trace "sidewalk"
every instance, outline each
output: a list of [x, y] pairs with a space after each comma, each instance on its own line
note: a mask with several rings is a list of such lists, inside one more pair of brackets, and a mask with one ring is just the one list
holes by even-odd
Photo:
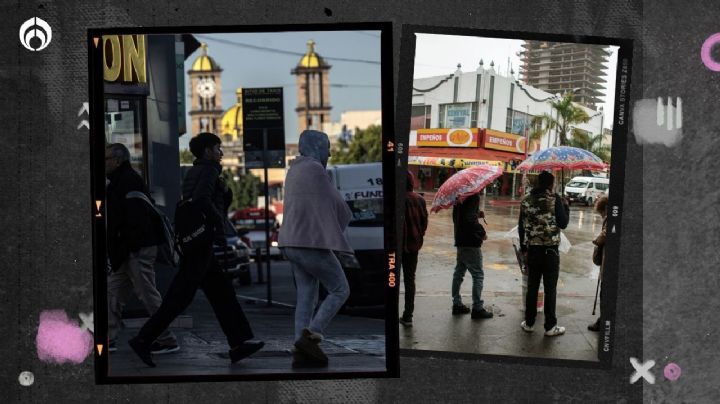
[[[198, 291], [194, 301], [185, 314], [193, 317], [193, 328], [171, 328], [178, 338], [182, 350], [173, 354], [153, 355], [157, 368], [149, 368], [139, 360], [126, 341], [137, 333], [137, 328], [127, 328], [121, 331], [117, 351], [110, 354], [109, 376], [203, 375], [230, 374], [317, 373], [385, 371], [385, 324], [383, 320], [338, 315], [326, 331], [326, 340], [320, 345], [330, 359], [328, 368], [295, 370], [291, 368], [293, 340], [294, 309], [288, 302], [294, 302], [294, 290], [285, 263], [273, 260], [272, 265], [274, 306], [267, 307], [265, 300], [258, 300], [259, 296], [265, 297], [266, 284], [256, 284], [257, 272], [253, 266], [253, 284], [248, 286], [236, 286], [238, 297], [257, 339], [265, 342], [265, 348], [250, 357], [231, 365], [228, 353], [229, 347], [204, 293]], [[293, 295], [288, 297], [290, 289]]]
[[[508, 204], [494, 204], [495, 198], [481, 198], [481, 208], [486, 212], [488, 239], [482, 246], [484, 281], [482, 297], [486, 308], [494, 312], [494, 318], [485, 320], [471, 320], [470, 315], [456, 316], [451, 315], [452, 300], [450, 293], [456, 256], [453, 237], [451, 210], [443, 210], [430, 216], [430, 221], [424, 244], [419, 255], [416, 282], [417, 289], [413, 328], [400, 327], [400, 348], [484, 354], [597, 361], [598, 334], [586, 329], [597, 318], [591, 314], [596, 289], [598, 268], [592, 264], [591, 257], [593, 247], [591, 241], [600, 229], [601, 221], [589, 208], [579, 207], [571, 209], [570, 225], [563, 231], [572, 244], [571, 252], [561, 255], [556, 309], [559, 325], [567, 328], [564, 336], [544, 337], [544, 313], [538, 313], [533, 334], [525, 333], [520, 327], [524, 315], [522, 297], [522, 280], [511, 241], [506, 237], [510, 229], [517, 225], [519, 207]], [[471, 277], [466, 273], [461, 290], [464, 304], [471, 305]], [[401, 280], [400, 311], [404, 306], [404, 286]]]

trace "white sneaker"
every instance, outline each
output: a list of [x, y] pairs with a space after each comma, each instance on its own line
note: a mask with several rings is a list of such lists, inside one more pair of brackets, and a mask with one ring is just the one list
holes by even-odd
[[534, 326], [528, 326], [526, 323], [526, 321], [522, 321], [521, 326], [521, 327], [524, 331], [529, 333], [534, 331]]
[[561, 335], [565, 333], [565, 327], [557, 326], [557, 325], [552, 328], [552, 329], [545, 331], [545, 336], [557, 336]]

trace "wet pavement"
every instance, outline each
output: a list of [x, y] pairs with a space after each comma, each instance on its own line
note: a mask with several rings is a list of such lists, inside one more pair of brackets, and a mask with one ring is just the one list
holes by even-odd
[[127, 340], [137, 333], [142, 321], [129, 321], [121, 332], [117, 351], [110, 353], [109, 376], [209, 375], [218, 374], [251, 374], [357, 372], [380, 372], [386, 370], [385, 355], [385, 322], [381, 319], [338, 315], [327, 330], [321, 347], [329, 357], [328, 368], [300, 369], [291, 369], [293, 338], [293, 323], [295, 294], [289, 264], [283, 261], [272, 261], [272, 306], [267, 306], [267, 284], [257, 284], [257, 274], [254, 264], [252, 270], [253, 284], [248, 286], [236, 286], [236, 292], [257, 339], [265, 342], [265, 347], [254, 355], [231, 365], [226, 340], [203, 293], [199, 290], [193, 303], [186, 311], [183, 320], [171, 328], [177, 336], [181, 347], [179, 352], [154, 356], [155, 368], [148, 367], [139, 360], [127, 344]]
[[[413, 327], [400, 327], [400, 349], [416, 349], [454, 352], [597, 361], [598, 334], [587, 330], [587, 326], [596, 319], [591, 313], [597, 284], [598, 268], [592, 262], [592, 241], [600, 231], [602, 222], [600, 217], [592, 212], [592, 208], [575, 205], [571, 207], [570, 222], [564, 233], [572, 245], [570, 251], [561, 255], [556, 309], [559, 325], [566, 327], [566, 335], [549, 338], [542, 334], [543, 313], [537, 315], [534, 334], [527, 334], [519, 326], [524, 317], [522, 278], [508, 232], [518, 224], [519, 201], [487, 196], [481, 198], [481, 208], [486, 214], [488, 238], [482, 246], [484, 275], [483, 299], [487, 309], [494, 311], [495, 317], [487, 320], [471, 320], [469, 315], [451, 316], [451, 286], [456, 254], [453, 244], [453, 227], [450, 209], [431, 213], [423, 247], [419, 255], [416, 279], [416, 294]], [[471, 305], [471, 276], [467, 273], [461, 289], [464, 304]], [[404, 307], [404, 288], [401, 282], [400, 308]], [[429, 207], [433, 195], [425, 193]], [[513, 232], [511, 236], [517, 238], [517, 233]]]

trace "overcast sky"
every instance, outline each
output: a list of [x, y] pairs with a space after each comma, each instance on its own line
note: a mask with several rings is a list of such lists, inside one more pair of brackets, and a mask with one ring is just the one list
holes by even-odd
[[[425, 34], [417, 34], [414, 73], [414, 78], [422, 78], [440, 75], [447, 75], [456, 71], [458, 62], [462, 65], [462, 71], [466, 72], [476, 70], [482, 58], [485, 68], [489, 67], [490, 63], [494, 62], [496, 71], [503, 75], [509, 75], [509, 66], [515, 71], [515, 77], [519, 77], [520, 58], [516, 53], [521, 51], [522, 40], [464, 36]], [[607, 64], [606, 76], [607, 80], [603, 106], [607, 128], [612, 125], [614, 114], [614, 94], [618, 51], [618, 47], [610, 47], [612, 52]]]
[[[307, 49], [307, 41], [311, 39], [316, 42], [315, 51], [331, 65], [329, 76], [331, 85], [351, 85], [347, 87], [330, 87], [331, 120], [339, 121], [341, 112], [352, 110], [380, 110], [381, 104], [380, 31], [323, 31], [316, 32], [241, 33], [227, 34], [196, 34], [198, 41], [208, 43], [208, 54], [222, 67], [222, 107], [226, 110], [236, 103], [235, 90], [239, 87], [247, 88], [258, 87], [284, 87], [285, 134], [287, 143], [296, 143], [298, 139], [296, 106], [297, 102], [295, 79], [291, 72]], [[185, 72], [191, 68], [192, 64], [201, 53], [200, 48], [185, 61]], [[180, 138], [180, 148], [186, 148], [191, 135], [187, 134]], [[191, 94], [188, 76], [185, 73], [185, 90], [188, 98]], [[230, 42], [271, 49], [260, 49], [231, 44]], [[361, 60], [365, 62], [332, 60], [332, 58]], [[186, 117], [188, 129], [191, 121], [188, 113]], [[299, 55], [286, 54], [282, 52], [295, 52]]]

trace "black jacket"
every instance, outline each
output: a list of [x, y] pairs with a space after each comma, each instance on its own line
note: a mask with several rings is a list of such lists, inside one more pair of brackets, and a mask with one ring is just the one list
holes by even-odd
[[480, 223], [478, 214], [480, 197], [476, 194], [469, 197], [461, 204], [456, 204], [453, 208], [453, 216], [455, 243], [455, 247], [481, 247], [486, 232], [484, 228]]
[[132, 191], [140, 191], [150, 197], [147, 189], [141, 177], [131, 166], [129, 162], [124, 162], [114, 171], [107, 176], [110, 181], [106, 191], [107, 236], [108, 248], [108, 254], [113, 270], [117, 270], [127, 258], [130, 252], [136, 252], [142, 247], [157, 245], [163, 243], [164, 235], [159, 218], [151, 206], [141, 199], [136, 198], [126, 199], [126, 195]]
[[227, 219], [226, 214], [229, 203], [232, 199], [232, 192], [221, 175], [222, 167], [218, 162], [212, 160], [202, 159], [196, 159], [193, 163], [193, 167], [189, 169], [183, 181], [182, 190], [182, 195], [183, 199], [192, 199], [194, 203], [197, 203], [208, 219], [208, 223], [215, 229], [215, 239], [217, 243], [225, 240], [225, 231], [224, 224]]

